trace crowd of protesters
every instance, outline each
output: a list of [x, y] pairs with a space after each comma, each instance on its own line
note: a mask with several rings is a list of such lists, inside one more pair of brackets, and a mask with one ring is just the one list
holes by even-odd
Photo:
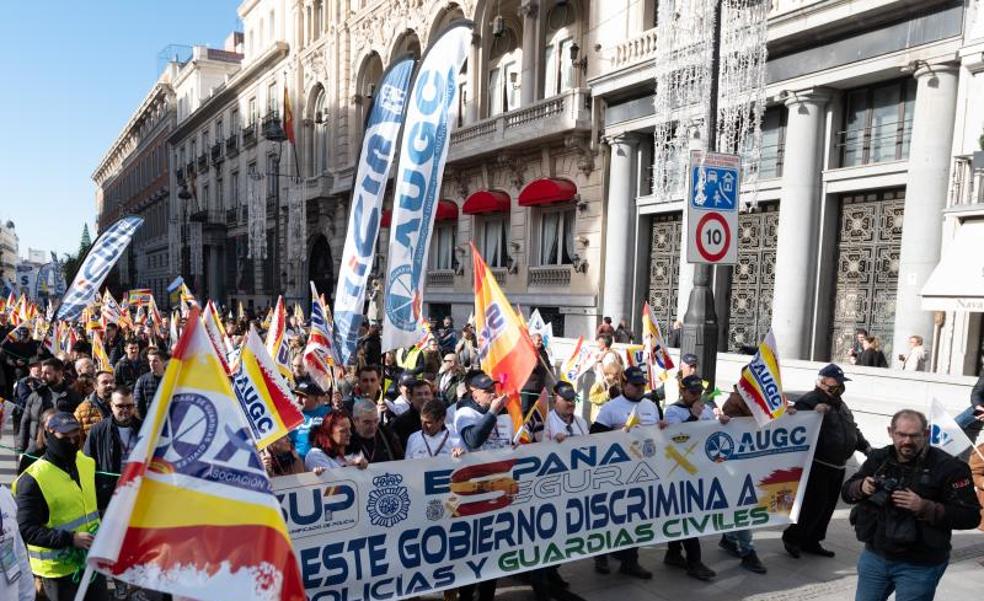
[[[456, 328], [450, 316], [432, 324], [432, 335], [421, 345], [383, 353], [378, 323], [362, 327], [354, 362], [338, 370], [331, 387], [322, 389], [308, 374], [302, 356], [308, 330], [300, 318], [291, 316], [285, 334], [290, 342], [290, 384], [304, 419], [299, 427], [261, 452], [262, 463], [271, 477], [352, 467], [391, 461], [463, 454], [515, 445], [514, 425], [504, 410], [506, 398], [496, 393], [497, 382], [479, 368], [479, 341], [471, 324]], [[984, 490], [984, 461], [976, 462], [972, 484], [969, 466], [927, 446], [925, 417], [914, 411], [898, 412], [888, 428], [894, 445], [872, 450], [842, 397], [849, 379], [835, 363], [820, 369], [814, 390], [798, 399], [789, 411], [817, 411], [823, 420], [798, 523], [786, 528], [781, 540], [789, 556], [833, 557], [835, 552], [821, 545], [839, 496], [862, 509], [857, 516], [858, 538], [866, 544], [859, 565], [858, 599], [884, 599], [893, 590], [931, 595], [948, 562], [950, 530], [983, 526], [975, 493]], [[0, 395], [13, 399], [17, 409], [13, 424], [21, 477], [16, 487], [17, 521], [27, 549], [87, 549], [92, 535], [66, 536], [50, 526], [45, 498], [37, 482], [46, 472], [30, 467], [41, 458], [68, 471], [76, 481], [91, 469], [71, 464], [75, 451], [93, 460], [93, 499], [100, 515], [105, 512], [116, 481], [167, 367], [169, 344], [147, 327], [125, 335], [110, 323], [103, 338], [113, 370], [96, 370], [83, 330], [73, 348], [52, 358], [26, 332], [0, 324], [0, 357], [3, 363]], [[660, 426], [703, 420], [727, 421], [751, 415], [737, 391], [718, 403], [706, 388], [696, 355], [682, 354], [677, 377], [651, 390], [644, 370], [628, 366], [612, 344], [634, 340], [624, 320], [615, 327], [606, 317], [596, 331], [597, 353], [588, 411], [579, 411], [576, 387], [559, 380], [541, 335], [533, 335], [539, 361], [522, 390], [524, 414], [544, 391], [550, 391], [550, 412], [532, 430], [533, 442], [546, 443], [629, 427], [630, 414], [643, 426]], [[701, 581], [713, 581], [717, 574], [703, 562], [701, 540], [693, 538], [668, 543], [663, 563]], [[768, 571], [756, 552], [751, 530], [725, 534], [718, 544], [751, 572], [764, 575]], [[538, 599], [580, 599], [553, 567], [523, 575]], [[601, 575], [611, 573], [609, 558], [617, 560], [619, 573], [648, 581], [654, 574], [640, 562], [637, 548], [595, 557], [594, 570]], [[54, 601], [75, 594], [71, 578], [43, 571], [37, 588]], [[964, 424], [975, 437], [984, 414], [984, 380], [982, 376]], [[495, 596], [495, 580], [463, 587], [445, 597], [488, 600]], [[263, 332], [261, 319], [227, 319], [223, 326], [237, 347], [252, 326]], [[855, 363], [880, 364], [872, 338], [859, 332]], [[906, 486], [893, 489], [889, 506], [871, 504], [889, 471]], [[845, 482], [847, 463], [857, 450], [869, 457], [858, 473]], [[921, 340], [913, 338], [909, 355], [898, 357], [902, 363], [922, 366]], [[908, 543], [921, 543], [917, 553], [898, 540], [897, 521], [904, 524]], [[680, 324], [675, 324], [669, 340], [678, 344]], [[87, 598], [101, 598], [99, 582]]]

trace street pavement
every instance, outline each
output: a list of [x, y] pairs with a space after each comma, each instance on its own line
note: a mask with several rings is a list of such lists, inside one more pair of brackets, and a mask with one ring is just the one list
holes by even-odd
[[[561, 575], [572, 584], [570, 590], [590, 601], [737, 601], [828, 601], [853, 599], [857, 580], [855, 566], [861, 548], [848, 521], [849, 507], [843, 504], [835, 513], [824, 545], [838, 554], [830, 559], [805, 555], [797, 561], [785, 553], [780, 539], [781, 527], [755, 530], [755, 543], [760, 558], [770, 571], [765, 575], [754, 574], [740, 568], [739, 561], [717, 547], [719, 535], [702, 539], [703, 561], [719, 575], [712, 583], [703, 583], [690, 578], [681, 570], [662, 565], [665, 545], [642, 547], [639, 562], [655, 574], [651, 581], [642, 581], [617, 574], [618, 561], [611, 560], [612, 574], [605, 576], [594, 573], [592, 559], [573, 562], [560, 567]], [[937, 599], [944, 601], [977, 600], [984, 596], [984, 532], [974, 530], [954, 533], [951, 561], [938, 590]], [[495, 599], [505, 601], [521, 601], [534, 598], [529, 587], [510, 579], [502, 579]], [[11, 451], [0, 447], [0, 482], [9, 485], [15, 474], [16, 462]], [[3, 433], [1, 443], [6, 447], [13, 444], [13, 434], [8, 427]]]

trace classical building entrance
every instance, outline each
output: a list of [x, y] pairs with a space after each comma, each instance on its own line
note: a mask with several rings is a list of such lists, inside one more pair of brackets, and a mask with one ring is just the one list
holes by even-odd
[[649, 261], [649, 277], [647, 298], [660, 325], [666, 336], [671, 328], [676, 316], [678, 294], [682, 217], [681, 213], [652, 215], [651, 247]]
[[881, 340], [881, 349], [890, 362], [892, 357], [892, 345], [905, 194], [903, 189], [847, 195], [842, 196], [833, 301], [834, 305], [831, 335], [831, 361], [845, 361], [854, 339], [856, 328], [863, 328]]
[[730, 301], [730, 315], [728, 337], [728, 350], [733, 351], [741, 346], [755, 346], [766, 336], [771, 324], [775, 276], [776, 249], [779, 213], [777, 204], [761, 205], [761, 210], [753, 213], [743, 213], [739, 215], [738, 261], [734, 267]]

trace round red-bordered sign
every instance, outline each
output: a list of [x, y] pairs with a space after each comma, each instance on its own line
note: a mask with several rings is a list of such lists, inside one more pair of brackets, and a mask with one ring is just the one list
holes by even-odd
[[[710, 212], [703, 216], [699, 221], [696, 227], [696, 246], [699, 253], [707, 262], [717, 262], [724, 258], [727, 253], [731, 243], [731, 233], [726, 219], [720, 213]], [[702, 241], [702, 237], [703, 230], [711, 221], [718, 222], [724, 234], [724, 243], [720, 251], [716, 253], [709, 252], [704, 246]]]

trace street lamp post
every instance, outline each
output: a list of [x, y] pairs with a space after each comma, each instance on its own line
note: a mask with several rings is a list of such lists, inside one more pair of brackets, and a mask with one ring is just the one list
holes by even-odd
[[[696, 355], [703, 379], [708, 382], [708, 389], [713, 390], [715, 385], [718, 342], [718, 323], [713, 292], [711, 287], [712, 265], [701, 263], [695, 266], [694, 281], [688, 301], [681, 341], [681, 354], [692, 353]], [[716, 0], [710, 72], [710, 94], [707, 121], [707, 134], [706, 147], [707, 151], [715, 151], [717, 144], [717, 123], [721, 34], [722, 0]]]

